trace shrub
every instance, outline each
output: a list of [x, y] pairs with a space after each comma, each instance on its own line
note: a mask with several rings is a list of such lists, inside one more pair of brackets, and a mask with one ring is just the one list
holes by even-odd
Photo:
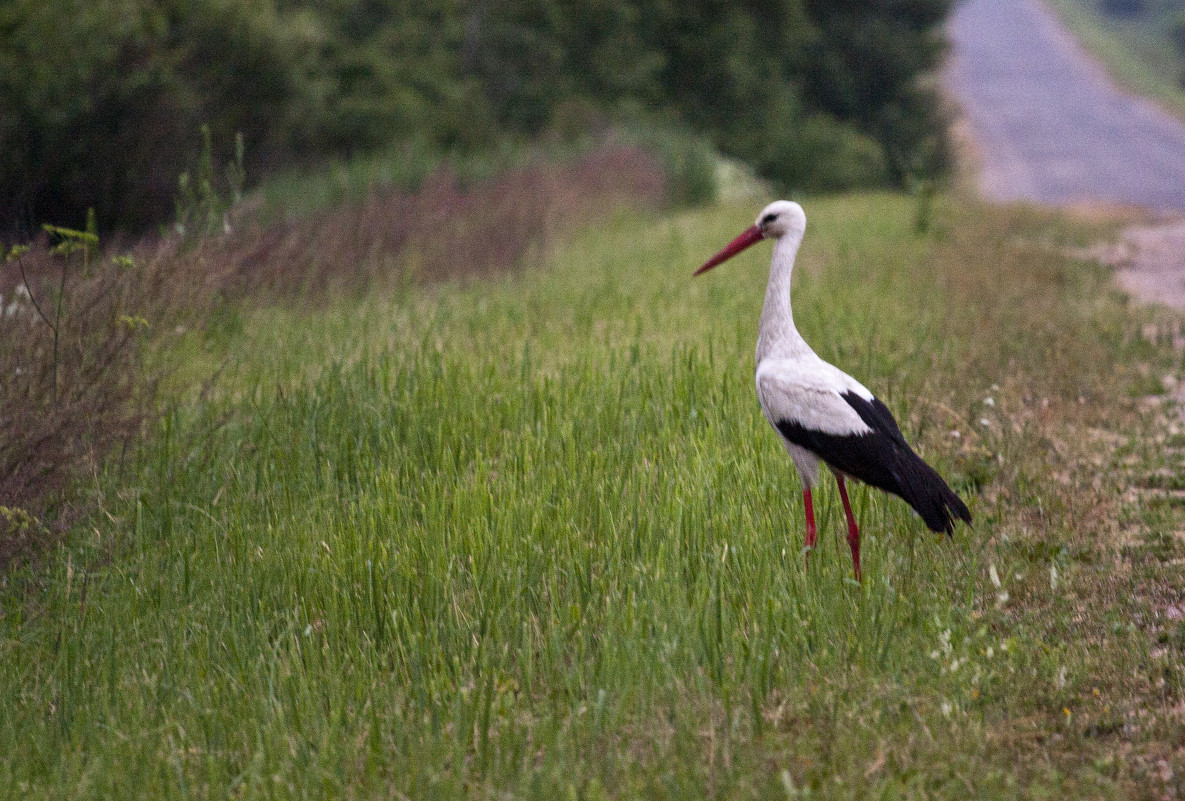
[[886, 180], [887, 172], [883, 150], [879, 143], [825, 115], [814, 115], [801, 122], [792, 136], [786, 137], [774, 145], [772, 158], [766, 166], [765, 173], [792, 191], [804, 189], [839, 191], [880, 184]]
[[137, 400], [152, 388], [142, 372], [138, 340], [148, 324], [142, 309], [135, 264], [128, 258], [100, 258], [94, 234], [52, 228], [35, 248], [14, 250], [3, 276], [4, 300], [0, 307], [0, 417], [0, 569], [51, 542], [82, 510], [71, 490], [85, 476], [94, 472], [112, 449], [129, 444], [143, 417]]
[[686, 126], [676, 123], [651, 122], [626, 125], [619, 134], [623, 140], [655, 155], [665, 176], [666, 200], [672, 204], [691, 206], [712, 201], [717, 195], [716, 174], [719, 156], [709, 141]]

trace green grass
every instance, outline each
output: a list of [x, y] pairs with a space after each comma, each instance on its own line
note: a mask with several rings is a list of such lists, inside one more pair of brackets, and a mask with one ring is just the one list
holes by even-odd
[[[275, 307], [251, 311], [162, 355], [193, 380], [223, 368], [209, 393], [179, 391], [137, 462], [97, 478], [104, 507], [44, 569], [6, 578], [0, 600], [0, 798], [785, 798], [1119, 797], [1161, 790], [1158, 758], [1181, 771], [1179, 723], [1166, 711], [1183, 690], [1173, 655], [1139, 624], [1155, 605], [1135, 590], [1170, 580], [1172, 543], [1122, 564], [1113, 537], [1117, 481], [1089, 458], [1120, 465], [1123, 450], [1099, 445], [1098, 431], [1135, 420], [1125, 393], [1136, 361], [1172, 370], [1171, 358], [1139, 336], [1147, 317], [1110, 292], [1103, 270], [1056, 256], [1047, 245], [1082, 241], [1091, 231], [1035, 213], [942, 205], [935, 239], [913, 234], [914, 204], [896, 196], [814, 200], [794, 290], [798, 326], [821, 354], [856, 374], [889, 403], [920, 450], [970, 502], [977, 525], [939, 541], [898, 501], [859, 487], [853, 499], [865, 532], [865, 583], [852, 582], [836, 492], [828, 485], [817, 496], [821, 546], [805, 568], [798, 479], [754, 400], [752, 351], [769, 253], [763, 248], [693, 282], [690, 271], [752, 218], [753, 208], [716, 208], [664, 218], [621, 219], [561, 246], [546, 269], [483, 283], [416, 288], [312, 311]], [[1164, 523], [1128, 506], [1130, 530]], [[1154, 456], [1133, 438], [1142, 465]]]
[[1185, 121], [1185, 91], [1180, 82], [1185, 73], [1185, 66], [1168, 37], [1168, 21], [1175, 4], [1166, 1], [1157, 3], [1158, 8], [1127, 20], [1116, 20], [1102, 16], [1094, 0], [1051, 0], [1050, 5], [1073, 33], [1119, 84], [1133, 92], [1151, 99], [1172, 114]]

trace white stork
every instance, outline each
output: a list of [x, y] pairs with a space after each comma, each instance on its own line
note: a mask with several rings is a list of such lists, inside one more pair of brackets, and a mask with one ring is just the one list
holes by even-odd
[[805, 213], [798, 203], [777, 200], [762, 210], [756, 222], [696, 271], [697, 277], [763, 239], [775, 239], [770, 275], [760, 320], [756, 354], [756, 390], [765, 417], [782, 438], [802, 480], [806, 522], [805, 544], [809, 552], [817, 543], [811, 491], [817, 482], [820, 460], [835, 474], [846, 517], [855, 576], [860, 581], [859, 529], [853, 515], [845, 484], [847, 476], [902, 497], [933, 531], [953, 534], [955, 518], [971, 523], [970, 511], [933, 468], [913, 452], [888, 408], [863, 385], [817, 355], [798, 332], [793, 321], [790, 293], [792, 268], [806, 228]]

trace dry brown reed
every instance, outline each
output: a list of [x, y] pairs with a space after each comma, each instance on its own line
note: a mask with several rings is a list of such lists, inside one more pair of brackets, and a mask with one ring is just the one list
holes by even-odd
[[589, 222], [622, 205], [658, 205], [664, 194], [664, 176], [653, 158], [635, 148], [604, 149], [567, 165], [538, 165], [509, 171], [488, 182], [463, 188], [448, 169], [429, 177], [415, 193], [377, 192], [362, 202], [324, 211], [298, 222], [246, 230], [233, 237], [207, 242], [197, 255], [203, 272], [215, 275], [224, 292], [251, 296], [263, 289], [285, 295], [347, 290], [409, 280], [436, 281], [496, 274], [523, 263], [531, 254], [545, 252], [549, 239], [558, 231]]

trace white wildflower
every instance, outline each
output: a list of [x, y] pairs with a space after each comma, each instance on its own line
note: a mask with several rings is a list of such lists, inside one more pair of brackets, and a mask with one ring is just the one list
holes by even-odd
[[995, 407], [995, 401], [993, 397], [989, 396], [983, 400], [983, 405], [990, 407]]
[[799, 789], [795, 784], [788, 770], [783, 770], [781, 774], [781, 778], [784, 790], [788, 798], [795, 798], [799, 797], [800, 793]]
[[947, 701], [943, 701], [941, 705], [941, 709], [943, 716], [949, 718], [953, 710], [953, 707], [951, 703]]
[[1064, 688], [1066, 684], [1067, 669], [1064, 665], [1060, 670], [1057, 678], [1056, 685], [1058, 689]]
[[1056, 591], [1057, 587], [1058, 579], [1058, 573], [1056, 565], [1051, 565], [1049, 570], [1050, 580], [1050, 584], [1051, 590]]
[[994, 563], [989, 566], [989, 576], [992, 583], [995, 588], [1000, 589], [1002, 585], [996, 566], [995, 567]]

